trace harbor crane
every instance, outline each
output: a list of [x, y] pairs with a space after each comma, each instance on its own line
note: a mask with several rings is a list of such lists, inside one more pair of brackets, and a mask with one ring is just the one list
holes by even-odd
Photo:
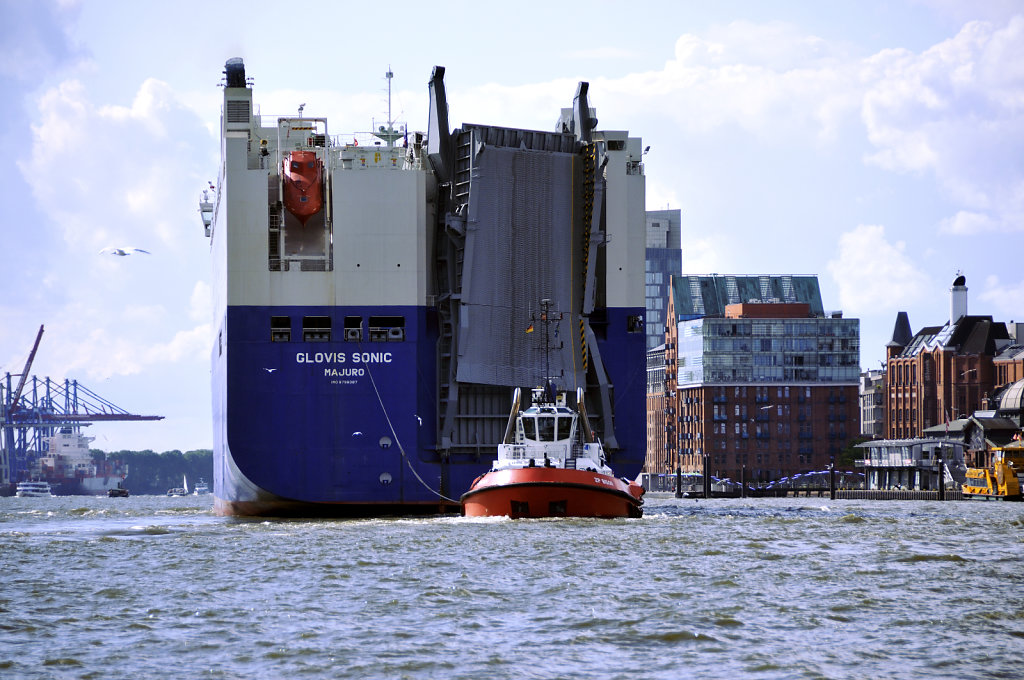
[[61, 381], [30, 376], [30, 371], [44, 331], [41, 325], [28, 358], [20, 375], [6, 373], [0, 382], [0, 489], [23, 480], [37, 458], [45, 453], [46, 441], [58, 429], [70, 427], [75, 431], [94, 422], [109, 421], [142, 421], [161, 420], [163, 416], [133, 414], [105, 399], [75, 380], [65, 379]]

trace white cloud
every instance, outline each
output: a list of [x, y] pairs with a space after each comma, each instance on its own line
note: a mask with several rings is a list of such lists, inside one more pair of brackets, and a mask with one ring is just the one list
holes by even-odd
[[624, 81], [639, 107], [669, 112], [683, 131], [704, 132], [724, 127], [735, 127], [776, 143], [796, 137], [806, 138], [808, 130], [816, 131], [821, 139], [832, 139], [844, 119], [852, 118], [858, 106], [856, 70], [840, 47], [781, 22], [758, 25], [747, 22], [737, 22], [712, 30], [706, 38], [686, 33], [676, 43], [675, 57], [659, 72], [631, 76]]
[[978, 295], [978, 299], [988, 304], [986, 313], [991, 313], [995, 320], [1024, 322], [1024, 278], [1015, 282], [1003, 283], [998, 276], [993, 274], [986, 277], [983, 291]]
[[[175, 365], [180, 376], [206, 362], [210, 340], [208, 284], [196, 284], [208, 274], [207, 249], [196, 210], [199, 193], [211, 171], [205, 126], [166, 83], [151, 79], [141, 83], [129, 106], [95, 104], [83, 83], [68, 80], [40, 94], [30, 154], [18, 163], [43, 218], [36, 228], [57, 231], [67, 247], [48, 253], [48, 274], [42, 282], [46, 294], [45, 307], [36, 310], [47, 326], [45, 353], [41, 352], [39, 369], [51, 375], [80, 378], [92, 382], [118, 376], [151, 376], [154, 369]], [[110, 246], [139, 246], [153, 253], [119, 257], [98, 254], [99, 248]]]
[[198, 191], [203, 185], [195, 166], [206, 159], [206, 151], [194, 147], [203, 124], [165, 84], [150, 78], [141, 85], [130, 107], [93, 105], [83, 84], [68, 80], [40, 95], [38, 124], [33, 125], [32, 157], [18, 164], [41, 209], [54, 221], [70, 245], [94, 251], [109, 245], [124, 245], [178, 247], [183, 225], [195, 223], [194, 207], [182, 200], [182, 191]]
[[622, 48], [611, 46], [604, 46], [587, 49], [575, 50], [564, 53], [566, 58], [582, 60], [617, 60], [634, 58], [638, 56], [634, 51]]
[[145, 364], [178, 363], [182, 361], [205, 363], [209, 360], [210, 340], [212, 334], [211, 325], [207, 323], [192, 328], [178, 331], [170, 341], [149, 348], [142, 356], [142, 360]]
[[941, 231], [952, 234], [961, 235], [972, 235], [995, 230], [997, 227], [992, 218], [987, 215], [963, 210], [951, 217], [944, 219], [940, 224]]
[[839, 239], [837, 257], [828, 262], [827, 268], [838, 288], [842, 307], [853, 316], [865, 316], [879, 312], [878, 303], [882, 300], [898, 300], [900, 305], [905, 307], [921, 299], [928, 291], [928, 283], [926, 275], [918, 270], [905, 251], [907, 245], [902, 242], [891, 243], [886, 239], [884, 227], [879, 225], [859, 225], [851, 231], [842, 234]]
[[1024, 16], [1016, 16], [1002, 27], [983, 22], [968, 22], [958, 34], [918, 54], [905, 50], [884, 50], [865, 61], [861, 76], [867, 89], [861, 112], [869, 140], [876, 150], [865, 158], [868, 163], [895, 172], [932, 172], [948, 198], [963, 208], [940, 225], [947, 233], [972, 234], [982, 231], [1024, 231], [1024, 166], [1019, 162], [1024, 153]]
[[212, 298], [212, 290], [210, 284], [205, 281], [197, 281], [194, 286], [190, 300], [189, 311], [189, 318], [199, 321], [208, 321], [212, 316], [213, 303]]
[[696, 238], [687, 237], [684, 233], [684, 240], [682, 258], [682, 275], [698, 275], [714, 273], [723, 271], [723, 259], [720, 254], [728, 251], [728, 244], [712, 237]]

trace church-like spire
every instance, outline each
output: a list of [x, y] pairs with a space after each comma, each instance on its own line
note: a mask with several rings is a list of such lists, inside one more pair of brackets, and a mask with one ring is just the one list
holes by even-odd
[[905, 347], [909, 344], [913, 337], [910, 326], [908, 314], [904, 311], [900, 311], [897, 315], [891, 341], [887, 343], [887, 347]]

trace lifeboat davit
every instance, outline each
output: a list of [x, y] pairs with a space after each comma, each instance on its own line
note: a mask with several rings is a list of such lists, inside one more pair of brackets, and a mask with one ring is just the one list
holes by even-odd
[[461, 498], [463, 513], [467, 517], [507, 516], [514, 518], [570, 517], [614, 518], [642, 516], [644, 488], [634, 482], [616, 477], [606, 464], [603, 447], [590, 430], [582, 403], [583, 389], [577, 389], [578, 412], [566, 406], [565, 393], [554, 395], [552, 387], [533, 389], [533, 406], [519, 412], [520, 390], [516, 389], [506, 435], [491, 470], [475, 480], [470, 488]]
[[291, 151], [283, 161], [282, 174], [284, 181], [284, 207], [304, 225], [310, 217], [321, 210], [323, 202], [323, 165], [314, 151]]

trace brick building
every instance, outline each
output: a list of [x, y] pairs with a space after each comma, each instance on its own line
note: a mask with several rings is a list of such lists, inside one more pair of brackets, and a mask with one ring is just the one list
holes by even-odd
[[714, 275], [673, 277], [665, 350], [665, 449], [666, 473], [679, 466], [683, 472], [701, 473], [706, 462], [713, 476], [766, 482], [796, 473], [823, 469], [859, 432], [859, 321], [823, 311], [817, 277], [739, 277]]
[[886, 369], [888, 385], [888, 398], [886, 418], [886, 437], [893, 440], [921, 437], [928, 428], [961, 418], [967, 418], [976, 411], [988, 408], [989, 398], [997, 387], [1011, 381], [1000, 382], [996, 375], [994, 359], [1000, 351], [1012, 344], [1005, 323], [993, 321], [992, 316], [972, 316], [967, 313], [967, 289], [965, 276], [957, 275], [950, 290], [950, 317], [943, 325], [926, 327], [911, 336], [908, 316], [903, 312], [898, 313], [892, 339], [886, 346]]
[[1009, 328], [1012, 344], [1006, 346], [992, 359], [995, 372], [995, 385], [1004, 386], [1024, 379], [1024, 323], [1015, 323], [1011, 322]]
[[664, 344], [647, 351], [647, 447], [643, 472], [664, 472], [667, 468], [664, 431], [666, 423], [665, 380], [665, 353]]

